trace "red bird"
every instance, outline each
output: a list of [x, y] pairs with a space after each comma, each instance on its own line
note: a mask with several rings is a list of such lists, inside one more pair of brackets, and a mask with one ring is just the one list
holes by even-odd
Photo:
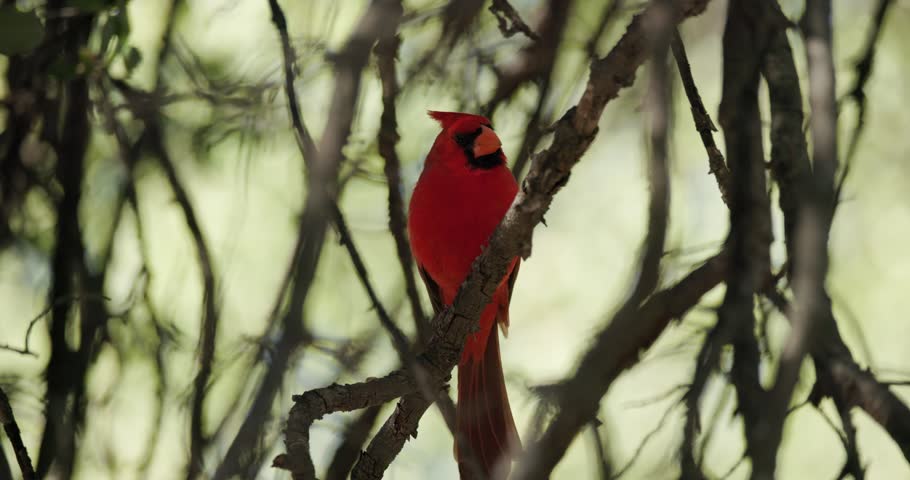
[[[506, 163], [500, 140], [486, 117], [463, 113], [430, 111], [429, 115], [441, 124], [442, 129], [430, 151], [410, 201], [408, 228], [412, 250], [436, 312], [452, 303], [458, 289], [466, 278], [474, 261], [509, 208], [519, 188]], [[458, 367], [457, 433], [466, 440], [487, 478], [506, 478], [511, 468], [511, 454], [521, 448], [508, 400], [501, 363], [497, 333], [493, 327], [497, 322], [506, 335], [509, 324], [508, 311], [512, 288], [518, 271], [517, 256], [480, 318], [478, 331], [468, 335]], [[456, 446], [455, 453], [462, 479], [471, 478], [467, 457]]]

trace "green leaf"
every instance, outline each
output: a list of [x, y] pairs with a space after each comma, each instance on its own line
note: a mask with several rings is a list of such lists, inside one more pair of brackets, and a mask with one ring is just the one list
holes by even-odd
[[27, 12], [18, 11], [13, 5], [0, 6], [0, 54], [7, 55], [13, 55], [27, 53], [37, 47], [42, 41], [45, 33], [43, 24], [33, 11]]

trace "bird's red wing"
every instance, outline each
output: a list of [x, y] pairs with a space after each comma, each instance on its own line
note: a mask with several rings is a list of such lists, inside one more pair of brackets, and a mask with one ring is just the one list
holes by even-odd
[[508, 296], [509, 301], [511, 300], [512, 294], [517, 277], [521, 261], [516, 258], [514, 267], [510, 273], [509, 277], [507, 282], [509, 295]]
[[507, 290], [507, 297], [504, 301], [500, 303], [497, 318], [497, 322], [504, 336], [508, 338], [508, 332], [510, 324], [509, 319], [509, 307], [513, 290], [518, 274], [520, 264], [520, 260], [516, 259], [513, 267], [506, 282]]
[[442, 311], [445, 305], [443, 301], [442, 292], [439, 286], [432, 278], [429, 274], [423, 267], [418, 265], [418, 270], [423, 280], [430, 298], [432, 306], [433, 306], [434, 314], [437, 314]]

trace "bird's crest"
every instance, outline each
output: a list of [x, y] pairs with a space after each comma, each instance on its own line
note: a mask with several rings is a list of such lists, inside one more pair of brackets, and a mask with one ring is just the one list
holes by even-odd
[[443, 129], [448, 129], [453, 125], [460, 120], [470, 118], [476, 120], [478, 125], [489, 125], [490, 121], [486, 117], [468, 113], [454, 112], [428, 111], [429, 116], [439, 122]]

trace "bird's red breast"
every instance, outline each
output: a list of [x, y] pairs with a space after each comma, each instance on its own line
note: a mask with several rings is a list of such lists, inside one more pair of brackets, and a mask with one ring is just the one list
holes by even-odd
[[[459, 287], [469, 273], [473, 260], [479, 255], [510, 206], [518, 190], [517, 183], [506, 165], [506, 158], [501, 149], [501, 144], [488, 119], [482, 116], [447, 112], [431, 112], [431, 116], [440, 121], [443, 127], [427, 157], [424, 168], [411, 197], [408, 226], [412, 249], [417, 262], [440, 287], [444, 305], [451, 304]], [[496, 311], [492, 303], [481, 317], [481, 333], [489, 329]]]

